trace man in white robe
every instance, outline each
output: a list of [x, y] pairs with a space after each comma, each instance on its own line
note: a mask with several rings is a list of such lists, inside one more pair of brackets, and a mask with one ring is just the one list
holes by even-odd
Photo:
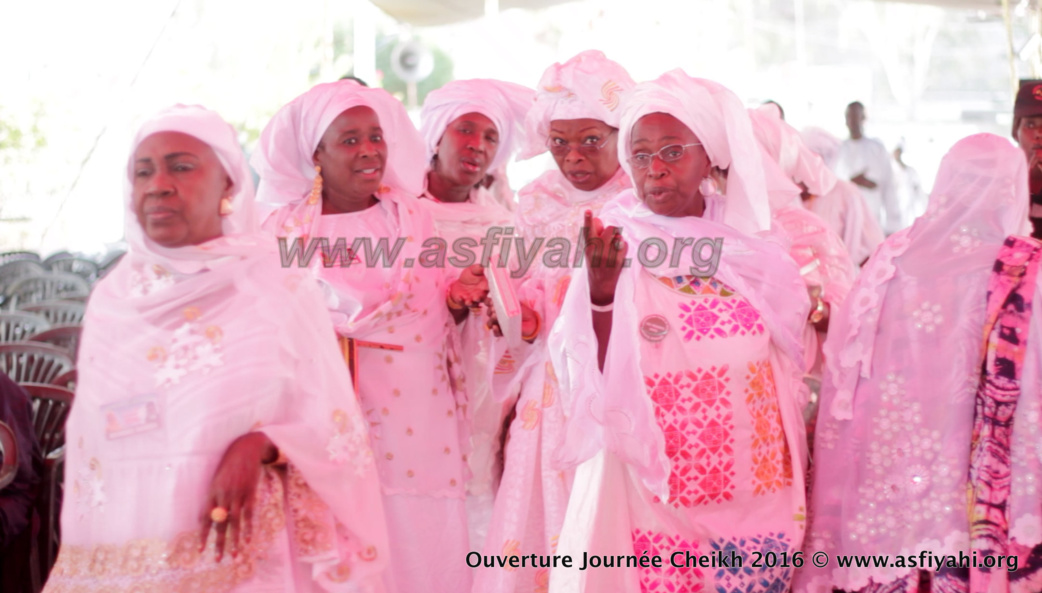
[[848, 179], [858, 186], [869, 205], [871, 211], [887, 235], [907, 226], [895, 192], [890, 156], [882, 142], [876, 139], [865, 137], [863, 131], [865, 112], [862, 103], [854, 101], [846, 107], [846, 124], [850, 133], [850, 138], [842, 142], [831, 165], [837, 176], [842, 179]]

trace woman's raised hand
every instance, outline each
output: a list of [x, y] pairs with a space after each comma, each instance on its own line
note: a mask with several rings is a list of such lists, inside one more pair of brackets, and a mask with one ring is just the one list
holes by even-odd
[[589, 280], [591, 302], [596, 305], [605, 305], [613, 303], [618, 280], [624, 266], [628, 245], [622, 237], [620, 227], [604, 226], [601, 221], [593, 216], [591, 211], [587, 210], [584, 216], [583, 235], [585, 244], [584, 248]]

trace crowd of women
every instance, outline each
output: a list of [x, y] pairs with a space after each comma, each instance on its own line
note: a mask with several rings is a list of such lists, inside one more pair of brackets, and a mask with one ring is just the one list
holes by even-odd
[[[985, 133], [961, 140], [944, 159], [926, 215], [877, 247], [853, 186], [836, 178], [771, 104], [748, 111], [733, 91], [677, 70], [640, 84], [597, 50], [549, 67], [534, 90], [495, 80], [453, 81], [426, 97], [418, 131], [392, 95], [348, 80], [317, 85], [276, 112], [248, 163], [260, 177], [257, 193], [233, 128], [202, 106], [174, 106], [146, 121], [134, 138], [125, 173], [128, 254], [90, 298], [80, 353], [80, 381], [67, 429], [67, 464], [61, 550], [46, 591], [345, 592], [395, 593], [873, 591], [1039, 591], [1042, 535], [1042, 316], [1031, 316], [1041, 244], [1029, 237], [1027, 160], [1008, 141]], [[480, 241], [495, 226], [533, 245], [582, 237], [581, 265], [548, 266], [542, 258], [508, 282], [488, 268], [419, 265], [432, 238]], [[380, 266], [348, 251], [344, 262], [316, 256], [307, 267], [281, 267], [278, 245], [315, 238], [401, 242], [401, 253]], [[839, 566], [840, 554], [920, 554], [1012, 557], [1014, 567]], [[523, 569], [494, 559], [585, 554], [665, 558], [587, 572], [529, 562]], [[514, 194], [503, 174], [506, 162], [548, 151], [557, 165]], [[738, 554], [741, 566], [675, 566], [668, 559], [677, 551], [693, 555]], [[632, 257], [650, 244], [673, 246], [668, 258]], [[521, 313], [502, 318], [495, 305], [517, 294]], [[496, 260], [518, 272], [516, 252]], [[834, 560], [819, 567], [808, 555], [822, 552]], [[492, 562], [468, 566], [471, 551]]]

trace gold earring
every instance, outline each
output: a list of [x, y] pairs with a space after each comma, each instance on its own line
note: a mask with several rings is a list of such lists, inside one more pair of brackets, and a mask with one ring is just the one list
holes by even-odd
[[311, 189], [307, 203], [309, 205], [314, 205], [318, 203], [321, 197], [322, 192], [323, 182], [321, 175], [321, 167], [316, 165], [315, 167], [316, 175], [313, 181], [313, 185]]
[[233, 213], [234, 211], [230, 198], [221, 198], [219, 212], [221, 216], [227, 216]]

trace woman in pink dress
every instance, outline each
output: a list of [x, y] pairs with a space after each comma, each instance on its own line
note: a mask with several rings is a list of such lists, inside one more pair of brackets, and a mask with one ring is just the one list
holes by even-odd
[[[815, 441], [807, 556], [826, 553], [833, 561], [820, 568], [807, 564], [797, 577], [797, 591], [915, 592], [920, 589], [920, 576], [929, 576], [934, 593], [1042, 591], [1042, 497], [1042, 460], [1040, 456], [1042, 400], [1042, 316], [1037, 276], [1042, 244], [1029, 238], [1027, 166], [1022, 154], [1004, 138], [982, 133], [957, 142], [942, 161], [926, 213], [911, 226], [888, 237], [866, 265], [845, 304], [835, 315], [825, 349], [827, 365]], [[835, 559], [840, 555], [890, 555], [892, 563], [840, 566]], [[978, 567], [948, 565], [961, 557], [978, 559]]]
[[[499, 266], [500, 246], [489, 251], [491, 257], [485, 265], [517, 269], [513, 240], [514, 197], [502, 172], [523, 142], [522, 122], [535, 93], [522, 85], [487, 79], [455, 80], [428, 94], [421, 113], [421, 129], [430, 163], [420, 204], [433, 218], [437, 236], [445, 240], [448, 256], [455, 256], [469, 239], [470, 251], [480, 258], [484, 250], [481, 241], [494, 236], [506, 247], [507, 265]], [[462, 394], [467, 404], [468, 464], [472, 474], [467, 486], [472, 550], [482, 550], [492, 512], [493, 499], [501, 473], [503, 424], [516, 399], [505, 393], [516, 366], [504, 340], [497, 340], [483, 315], [475, 315], [458, 325], [453, 342], [454, 361], [463, 369]], [[521, 334], [537, 330], [537, 317], [528, 309]], [[461, 267], [449, 266], [448, 273], [461, 273]], [[506, 186], [506, 191], [494, 192], [492, 185]]]
[[418, 591], [453, 593], [470, 588], [470, 570], [462, 561], [469, 549], [465, 496], [467, 474], [461, 420], [466, 403], [456, 399], [457, 387], [449, 351], [449, 334], [488, 293], [484, 279], [465, 272], [450, 286], [446, 270], [427, 258], [435, 234], [430, 216], [418, 203], [425, 166], [424, 147], [402, 104], [383, 89], [370, 89], [348, 80], [317, 85], [282, 108], [265, 129], [252, 161], [261, 178], [260, 200], [281, 205], [265, 223], [276, 235], [305, 252], [314, 240], [327, 240], [328, 250], [317, 249], [308, 264], [326, 291], [326, 303], [369, 424], [381, 482], [391, 548], [388, 588], [399, 593]]
[[[616, 568], [554, 569], [549, 591], [653, 593], [680, 591], [786, 591], [804, 535], [806, 447], [800, 396], [803, 366], [802, 331], [808, 315], [808, 293], [788, 250], [767, 234], [770, 222], [760, 154], [747, 114], [735, 94], [718, 84], [674, 71], [638, 86], [625, 102], [618, 147], [635, 187], [612, 200], [591, 223], [587, 268], [575, 270], [561, 314], [550, 335], [550, 348], [570, 413], [566, 438], [555, 459], [566, 466], [578, 466], [558, 553], [633, 557]], [[714, 194], [707, 180], [713, 174], [727, 178], [725, 195]], [[712, 565], [687, 564], [684, 552], [717, 558]], [[658, 565], [633, 562], [643, 555], [662, 559]], [[636, 256], [628, 267], [622, 267], [627, 254]]]
[[[631, 184], [619, 163], [616, 148], [622, 96], [635, 85], [626, 70], [599, 51], [591, 50], [580, 53], [568, 61], [550, 66], [542, 75], [534, 102], [525, 119], [526, 143], [520, 158], [530, 158], [549, 150], [557, 166], [519, 190], [516, 228], [531, 256], [518, 294], [523, 305], [536, 312], [540, 330], [532, 346], [512, 355], [516, 381], [502, 393], [512, 395], [520, 389], [506, 447], [504, 474], [496, 500], [485, 555], [550, 554], [556, 547], [571, 486], [572, 471], [561, 471], [550, 463], [553, 452], [561, 442], [564, 416], [559, 389], [546, 347], [546, 337], [559, 312], [565, 293], [585, 210], [599, 211], [604, 203]], [[499, 567], [476, 570], [474, 593], [523, 593], [546, 590], [549, 578], [548, 567], [514, 569]]]
[[133, 591], [264, 592], [380, 592], [389, 551], [376, 471], [365, 422], [339, 355], [319, 288], [305, 273], [281, 268], [270, 239], [256, 231], [251, 177], [233, 128], [202, 107], [177, 106], [159, 113], [139, 128], [126, 169], [127, 255], [96, 287], [88, 305], [79, 360], [76, 400], [68, 421], [61, 551], [46, 586], [48, 593]]

